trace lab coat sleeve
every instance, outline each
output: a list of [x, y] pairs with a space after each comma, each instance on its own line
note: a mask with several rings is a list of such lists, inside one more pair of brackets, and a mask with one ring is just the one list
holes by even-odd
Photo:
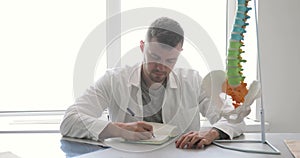
[[[228, 135], [230, 139], [239, 136], [244, 132], [245, 128], [245, 123], [243, 120], [241, 123], [233, 124], [229, 123], [225, 118], [221, 117], [221, 109], [225, 109], [227, 110], [231, 108], [233, 108], [234, 107], [224, 100], [219, 100], [223, 103], [221, 103], [217, 101], [212, 101], [210, 97], [207, 96], [205, 90], [200, 88], [201, 86], [198, 87], [199, 91], [198, 90], [199, 98], [198, 97], [199, 104], [199, 109], [202, 115], [202, 116], [206, 117], [213, 127], [217, 128], [222, 131]], [[198, 81], [198, 85], [201, 85], [201, 77]], [[215, 104], [223, 105], [225, 107], [220, 107]]]
[[83, 94], [83, 95], [76, 99], [75, 103], [66, 110], [65, 115], [62, 122], [60, 126], [60, 131], [63, 136], [67, 136], [79, 138], [85, 138], [95, 140], [99, 140], [99, 135], [108, 124], [108, 121], [98, 119], [102, 114], [103, 112], [108, 106], [110, 98], [109, 87], [110, 83], [109, 82], [110, 80], [108, 74], [105, 74], [102, 78], [98, 80], [95, 84], [89, 87]]
[[225, 118], [220, 119], [218, 122], [217, 121], [214, 125], [213, 123], [213, 127], [217, 128], [222, 131], [228, 135], [230, 139], [234, 139], [232, 138], [237, 137], [244, 133], [245, 127], [245, 123], [243, 120], [241, 123], [233, 124], [229, 123]]

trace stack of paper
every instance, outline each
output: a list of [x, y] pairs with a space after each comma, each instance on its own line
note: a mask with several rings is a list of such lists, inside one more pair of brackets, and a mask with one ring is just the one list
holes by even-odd
[[295, 158], [300, 158], [300, 140], [284, 140], [285, 143], [288, 147], [291, 152]]

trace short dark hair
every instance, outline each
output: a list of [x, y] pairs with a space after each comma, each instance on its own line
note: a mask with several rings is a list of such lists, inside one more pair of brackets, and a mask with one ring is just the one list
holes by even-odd
[[162, 17], [157, 19], [149, 26], [147, 33], [147, 39], [149, 42], [152, 38], [156, 38], [156, 40], [160, 43], [168, 45], [172, 47], [176, 47], [179, 43], [183, 44], [184, 36], [184, 32], [182, 28], [178, 22], [174, 20], [167, 17]]

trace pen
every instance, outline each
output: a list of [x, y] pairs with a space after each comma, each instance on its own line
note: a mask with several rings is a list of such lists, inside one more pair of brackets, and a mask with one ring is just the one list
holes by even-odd
[[[151, 133], [153, 138], [155, 138], [155, 136], [153, 132], [153, 130]], [[146, 130], [149, 131], [150, 133], [150, 130]]]
[[127, 108], [127, 111], [132, 115], [130, 116], [135, 116], [135, 113], [129, 108]]
[[152, 137], [155, 138], [154, 132], [153, 134], [152, 132]]

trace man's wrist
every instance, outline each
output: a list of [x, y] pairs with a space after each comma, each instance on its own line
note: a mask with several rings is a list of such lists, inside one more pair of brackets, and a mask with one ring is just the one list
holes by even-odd
[[115, 137], [119, 137], [120, 135], [120, 130], [121, 128], [119, 126], [112, 122], [109, 122], [106, 127], [102, 130], [98, 137], [101, 140], [103, 140], [107, 138]]
[[226, 133], [221, 130], [217, 128], [213, 127], [212, 130], [214, 130], [218, 132], [218, 137], [215, 139], [228, 139], [229, 137]]
[[110, 129], [112, 137], [122, 137], [123, 132], [125, 127], [125, 123], [119, 122], [112, 122], [108, 125], [110, 125]]
[[220, 135], [219, 131], [214, 128], [213, 127], [210, 131], [211, 135], [212, 134], [214, 138], [214, 140], [220, 139]]
[[124, 128], [124, 123], [120, 122], [112, 122], [112, 124], [120, 128]]

